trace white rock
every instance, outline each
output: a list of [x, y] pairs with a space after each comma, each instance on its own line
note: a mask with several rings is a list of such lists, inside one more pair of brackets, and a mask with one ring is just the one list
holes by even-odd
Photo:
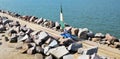
[[74, 59], [74, 55], [70, 54], [68, 55], [63, 56], [63, 59]]
[[61, 46], [57, 47], [52, 49], [51, 48], [49, 52], [57, 58], [59, 59], [60, 58], [64, 55], [68, 53], [69, 53], [65, 46]]

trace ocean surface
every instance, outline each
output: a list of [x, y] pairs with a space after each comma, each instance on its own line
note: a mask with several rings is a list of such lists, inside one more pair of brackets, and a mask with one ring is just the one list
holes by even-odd
[[74, 27], [83, 28], [87, 28], [91, 30], [96, 33], [100, 32], [106, 34], [104, 33], [109, 33], [118, 38], [120, 38], [120, 0], [0, 0], [0, 9], [7, 10], [18, 13], [22, 15], [33, 15], [37, 17], [43, 17], [50, 20], [56, 21], [60, 22], [59, 21], [60, 5], [62, 5], [63, 8], [64, 18], [65, 23], [69, 24]]

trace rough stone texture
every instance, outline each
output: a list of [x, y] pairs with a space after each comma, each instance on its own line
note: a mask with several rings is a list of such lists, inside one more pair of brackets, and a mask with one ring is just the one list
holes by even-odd
[[17, 41], [18, 36], [16, 34], [12, 34], [12, 35], [9, 41], [11, 43], [16, 43]]
[[35, 59], [43, 59], [43, 55], [41, 54], [35, 54]]
[[52, 59], [54, 58], [50, 55], [51, 56], [48, 56], [44, 59]]
[[72, 28], [71, 31], [72, 36], [73, 35], [77, 35], [79, 30], [78, 28]]
[[77, 58], [80, 59], [90, 59], [90, 56], [88, 55], [81, 55]]
[[95, 36], [96, 37], [100, 37], [98, 38], [104, 37], [104, 34], [100, 33], [96, 33]]
[[98, 49], [98, 47], [92, 47], [88, 49], [85, 49], [83, 54], [87, 55], [91, 55], [95, 53], [97, 53]]
[[50, 53], [55, 56], [55, 57], [59, 59], [60, 58], [64, 55], [68, 53], [69, 53], [65, 46], [60, 46], [52, 49], [50, 49]]
[[109, 41], [110, 41], [117, 39], [109, 34], [106, 34], [105, 37], [106, 40]]
[[59, 44], [58, 43], [56, 40], [54, 40], [47, 46], [52, 47], [53, 47]]
[[44, 43], [45, 43], [45, 42], [49, 37], [49, 35], [45, 32], [40, 32], [40, 34], [38, 34], [39, 39], [38, 37], [38, 39], [34, 39], [34, 42], [38, 45], [41, 43], [39, 42]]
[[80, 54], [83, 54], [84, 50], [83, 48], [79, 48], [77, 52]]
[[27, 54], [35, 54], [35, 47], [32, 47], [27, 50]]
[[77, 52], [79, 48], [82, 48], [82, 43], [77, 43], [79, 42], [75, 43], [71, 43], [73, 44], [69, 45], [68, 50], [75, 52]]
[[70, 54], [68, 55], [63, 56], [63, 59], [74, 59], [74, 55]]
[[101, 57], [95, 53], [96, 54], [91, 55], [91, 59], [101, 59]]

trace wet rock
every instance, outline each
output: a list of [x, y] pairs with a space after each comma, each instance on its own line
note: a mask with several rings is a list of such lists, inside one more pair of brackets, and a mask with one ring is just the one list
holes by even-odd
[[81, 55], [77, 58], [80, 59], [90, 59], [90, 56], [88, 55]]
[[43, 55], [41, 54], [35, 54], [35, 59], [43, 59]]
[[59, 59], [60, 58], [66, 54], [69, 53], [67, 49], [66, 50], [65, 46], [61, 46], [51, 49], [50, 50], [50, 54], [54, 55], [55, 57]]
[[70, 54], [68, 55], [63, 56], [63, 59], [74, 59], [74, 55]]
[[42, 18], [38, 19], [37, 24], [41, 24], [43, 22], [43, 18], [41, 17]]
[[73, 44], [69, 45], [68, 50], [72, 52], [77, 52], [79, 48], [82, 48], [82, 43], [78, 42], [76, 43], [71, 43]]
[[48, 56], [44, 59], [52, 59], [54, 58], [50, 55], [51, 56]]
[[90, 47], [92, 48], [85, 49], [83, 54], [87, 55], [91, 55], [95, 53], [97, 53], [98, 49], [98, 47]]

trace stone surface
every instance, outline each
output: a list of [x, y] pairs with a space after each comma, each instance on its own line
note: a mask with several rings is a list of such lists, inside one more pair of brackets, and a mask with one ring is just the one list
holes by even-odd
[[77, 52], [79, 48], [82, 48], [82, 43], [77, 43], [79, 42], [75, 43], [71, 43], [73, 44], [69, 45], [68, 50], [72, 51], [73, 52]]
[[52, 59], [54, 58], [50, 55], [51, 56], [48, 56], [44, 59]]
[[88, 55], [81, 55], [77, 58], [80, 59], [90, 59], [90, 56]]
[[63, 59], [74, 59], [74, 55], [70, 54], [68, 55], [63, 56]]
[[53, 47], [59, 44], [58, 43], [56, 40], [54, 40], [47, 46], [52, 47]]
[[32, 47], [27, 50], [27, 54], [35, 54], [35, 47]]
[[79, 48], [77, 52], [80, 54], [83, 54], [84, 50], [83, 48]]
[[95, 42], [100, 41], [102, 39], [100, 38], [92, 38], [92, 41]]
[[59, 59], [60, 58], [64, 55], [68, 53], [69, 53], [65, 46], [60, 46], [52, 49], [50, 49], [50, 53], [55, 56], [55, 57]]
[[85, 49], [83, 54], [87, 55], [91, 55], [95, 53], [97, 53], [98, 49], [98, 47], [90, 47], [92, 48]]
[[44, 32], [40, 32], [40, 34], [38, 34], [38, 39], [34, 39], [34, 42], [38, 45], [39, 45], [41, 41], [41, 43], [45, 43], [45, 42], [49, 37], [48, 33]]

